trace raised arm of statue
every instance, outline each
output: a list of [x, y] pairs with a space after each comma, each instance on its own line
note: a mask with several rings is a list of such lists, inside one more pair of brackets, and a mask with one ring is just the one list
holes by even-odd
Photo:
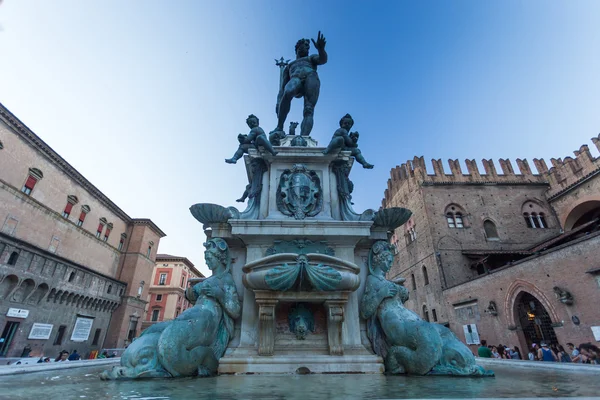
[[311, 39], [313, 44], [318, 51], [318, 55], [311, 56], [311, 58], [315, 64], [319, 65], [323, 65], [327, 62], [328, 56], [325, 50], [326, 40], [319, 30], [317, 40]]

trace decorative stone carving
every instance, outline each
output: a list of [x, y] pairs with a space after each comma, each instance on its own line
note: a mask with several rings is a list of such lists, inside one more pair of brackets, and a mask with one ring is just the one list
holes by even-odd
[[486, 310], [486, 312], [487, 312], [493, 316], [497, 316], [498, 314], [497, 306], [495, 302], [494, 301], [490, 301]]
[[553, 290], [558, 300], [562, 303], [566, 305], [572, 305], [574, 301], [574, 299], [571, 293], [557, 286], [556, 285], [553, 289]]
[[308, 333], [310, 332], [314, 332], [314, 316], [312, 312], [302, 303], [298, 303], [295, 307], [291, 309], [288, 316], [288, 320], [290, 332], [294, 333], [298, 340], [305, 340]]
[[327, 241], [318, 241], [318, 242], [306, 238], [302, 239], [296, 239], [289, 241], [275, 240], [273, 245], [266, 250], [265, 255], [267, 256], [282, 253], [295, 253], [300, 254], [317, 253], [331, 256], [335, 256], [335, 250], [331, 247], [329, 247]]
[[342, 329], [342, 325], [344, 321], [344, 302], [332, 300], [325, 301], [325, 306], [327, 313], [328, 342], [330, 355], [343, 355], [344, 351], [343, 346]]
[[322, 209], [323, 200], [320, 179], [315, 171], [308, 170], [306, 166], [302, 164], [295, 164], [292, 169], [288, 169], [284, 170], [280, 178], [280, 182], [276, 192], [278, 210], [285, 215], [292, 216], [296, 219], [303, 219], [316, 216]]
[[271, 356], [274, 354], [275, 324], [275, 310], [278, 300], [276, 299], [261, 299], [257, 298], [256, 300], [259, 307], [259, 332], [258, 355], [263, 356]]
[[354, 264], [338, 258], [325, 255], [312, 253], [306, 254], [283, 253], [268, 256], [250, 263], [243, 267], [243, 282], [246, 287], [253, 290], [308, 292], [354, 291], [360, 285], [360, 268]]
[[308, 145], [308, 143], [304, 137], [300, 136], [297, 136], [293, 138], [290, 143], [291, 147], [307, 147]]
[[419, 375], [434, 374], [468, 376], [493, 376], [493, 372], [487, 371], [475, 364], [473, 353], [447, 328], [439, 324], [424, 321], [415, 313], [405, 308], [403, 304], [408, 298], [408, 290], [401, 284], [389, 281], [385, 277], [394, 260], [393, 248], [388, 242], [379, 241], [374, 243], [370, 251], [368, 261], [369, 273], [360, 307], [361, 317], [367, 320], [367, 335], [371, 342], [374, 352], [384, 358], [386, 371], [392, 374], [406, 373]]
[[231, 272], [231, 259], [227, 243], [223, 239], [215, 238], [205, 243], [205, 257], [207, 265], [213, 272], [212, 276], [195, 285], [192, 291], [186, 291], [186, 298], [195, 305], [187, 310], [173, 320], [155, 324], [145, 330], [139, 338], [131, 343], [121, 357], [121, 365], [101, 374], [101, 379], [123, 379], [165, 377], [210, 376], [216, 373], [219, 360], [223, 355], [234, 332], [234, 320], [240, 317], [241, 306]]

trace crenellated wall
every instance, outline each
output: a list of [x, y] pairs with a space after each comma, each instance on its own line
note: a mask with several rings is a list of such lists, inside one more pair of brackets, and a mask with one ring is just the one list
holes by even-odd
[[[416, 157], [392, 169], [387, 184], [382, 203], [383, 208], [388, 207], [391, 200], [398, 192], [409, 192], [420, 185], [477, 184], [515, 184], [548, 183], [550, 187], [545, 195], [549, 200], [567, 190], [575, 184], [600, 170], [600, 157], [593, 157], [588, 146], [584, 144], [577, 150], [573, 152], [575, 157], [555, 158], [550, 159], [551, 165], [550, 169], [543, 158], [533, 158], [533, 163], [538, 172], [534, 174], [527, 159], [516, 159], [517, 173], [514, 168], [512, 162], [508, 159], [499, 159], [499, 170], [493, 160], [483, 159], [482, 163], [485, 173], [481, 173], [474, 159], [466, 159], [467, 173], [464, 173], [458, 160], [448, 159], [449, 173], [445, 170], [441, 159], [432, 159], [433, 174], [427, 173], [424, 157]], [[600, 135], [591, 139], [592, 142], [600, 152]]]

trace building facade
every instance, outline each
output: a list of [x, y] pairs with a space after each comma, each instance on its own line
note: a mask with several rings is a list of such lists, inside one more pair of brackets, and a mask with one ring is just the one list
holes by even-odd
[[157, 247], [164, 234], [151, 220], [131, 218], [0, 103], [0, 356], [19, 357], [27, 346], [32, 349], [31, 355], [53, 355], [64, 349], [76, 349], [84, 355], [96, 350], [123, 347], [140, 331]]
[[[406, 305], [425, 319], [447, 325], [463, 340], [475, 350], [481, 338], [493, 344], [518, 345], [524, 351], [533, 343], [544, 341], [560, 344], [594, 342], [600, 339], [600, 309], [596, 305], [600, 299], [600, 268], [597, 262], [600, 257], [600, 159], [592, 156], [585, 144], [570, 157], [552, 160], [550, 170], [543, 159], [533, 159], [538, 172], [533, 174], [527, 160], [517, 160], [518, 172], [514, 170], [510, 160], [500, 160], [501, 174], [491, 160], [483, 160], [485, 174], [480, 172], [474, 160], [466, 160], [468, 173], [463, 173], [458, 160], [449, 160], [450, 173], [445, 173], [441, 160], [433, 160], [434, 175], [427, 173], [423, 158], [416, 158], [392, 169], [382, 207], [406, 207], [413, 211], [412, 219], [395, 231], [391, 240], [399, 251], [389, 277], [403, 277], [411, 295]], [[600, 136], [591, 140], [600, 150]]]
[[174, 319], [187, 309], [192, 306], [185, 297], [185, 291], [191, 279], [204, 278], [204, 275], [196, 269], [193, 263], [186, 258], [182, 257], [165, 254], [158, 254], [156, 257], [156, 263], [153, 272], [148, 295], [148, 307], [145, 320], [142, 325], [143, 330], [154, 323]]

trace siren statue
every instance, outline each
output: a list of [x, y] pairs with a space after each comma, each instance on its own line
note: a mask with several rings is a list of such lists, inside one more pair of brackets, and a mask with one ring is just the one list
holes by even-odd
[[432, 374], [437, 375], [481, 376], [493, 376], [493, 372], [487, 371], [476, 364], [474, 355], [449, 329], [439, 324], [424, 321], [415, 313], [404, 307], [404, 302], [408, 300], [408, 291], [403, 285], [404, 278], [393, 282], [386, 279], [385, 275], [391, 267], [394, 257], [392, 245], [384, 241], [378, 241], [373, 244], [368, 257], [369, 274], [366, 281], [365, 291], [360, 306], [360, 316], [367, 320], [367, 335], [371, 342], [374, 352], [384, 358], [386, 372], [390, 374], [400, 374], [404, 373], [420, 375]]
[[103, 372], [100, 376], [102, 380], [148, 378], [162, 378], [196, 376], [205, 377], [215, 375], [218, 367], [218, 361], [223, 355], [234, 332], [234, 320], [240, 317], [241, 306], [236, 287], [231, 274], [231, 259], [227, 243], [223, 239], [214, 238], [205, 243], [205, 262], [214, 274], [186, 291], [186, 297], [194, 306], [186, 310], [174, 320], [162, 322], [149, 327], [126, 349], [121, 358], [121, 365]]

